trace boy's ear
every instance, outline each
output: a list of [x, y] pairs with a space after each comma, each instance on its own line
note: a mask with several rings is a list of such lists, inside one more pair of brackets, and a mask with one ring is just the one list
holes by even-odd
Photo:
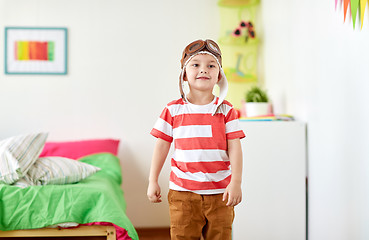
[[184, 70], [183, 79], [184, 81], [188, 81], [186, 74], [186, 72]]
[[218, 82], [221, 80], [222, 76], [220, 72], [218, 74]]

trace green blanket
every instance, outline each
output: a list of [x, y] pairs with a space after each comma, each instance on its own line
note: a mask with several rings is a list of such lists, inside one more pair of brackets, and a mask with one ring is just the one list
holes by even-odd
[[35, 186], [28, 187], [23, 189], [15, 186], [0, 184], [0, 230], [33, 229], [66, 222], [75, 222], [83, 224], [93, 222], [110, 222], [127, 230], [129, 236], [133, 239], [138, 239], [137, 234], [131, 222], [126, 215], [126, 204], [121, 187], [122, 179], [121, 170], [118, 158], [111, 154], [100, 154], [90, 155], [78, 160], [98, 167], [102, 170], [76, 184]]

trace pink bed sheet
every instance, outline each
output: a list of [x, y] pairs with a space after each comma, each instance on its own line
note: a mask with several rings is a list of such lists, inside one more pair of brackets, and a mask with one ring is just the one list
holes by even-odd
[[81, 224], [79, 225], [82, 226], [88, 226], [95, 225], [110, 226], [114, 226], [114, 227], [116, 230], [116, 239], [119, 240], [132, 240], [129, 236], [127, 231], [124, 229], [112, 223], [108, 222], [91, 222], [93, 223]]

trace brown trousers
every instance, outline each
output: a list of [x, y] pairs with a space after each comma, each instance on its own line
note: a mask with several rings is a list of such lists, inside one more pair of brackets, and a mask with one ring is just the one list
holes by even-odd
[[190, 192], [169, 190], [168, 198], [170, 213], [170, 220], [171, 224], [170, 229], [172, 240], [200, 240], [201, 236], [206, 240], [232, 240], [232, 225], [234, 217], [234, 208], [226, 206], [226, 201], [222, 201], [223, 194], [207, 195], [201, 195]]

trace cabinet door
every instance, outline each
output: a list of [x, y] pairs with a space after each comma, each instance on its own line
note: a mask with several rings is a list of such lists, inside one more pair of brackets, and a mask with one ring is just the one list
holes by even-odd
[[243, 200], [235, 209], [236, 214], [233, 229], [233, 240], [304, 240], [306, 236], [306, 171], [306, 131], [305, 124], [298, 122], [241, 122], [241, 125], [247, 137], [241, 140], [243, 153], [243, 181], [242, 185], [243, 193]]

